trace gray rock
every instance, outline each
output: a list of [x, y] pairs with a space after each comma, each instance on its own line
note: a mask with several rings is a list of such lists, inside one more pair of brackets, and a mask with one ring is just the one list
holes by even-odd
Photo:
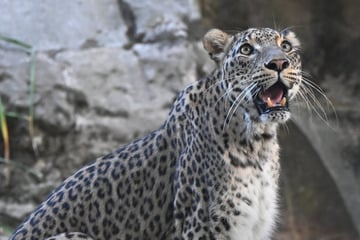
[[[186, 41], [181, 41], [173, 45], [165, 45], [161, 43], [151, 44], [136, 44], [133, 48], [135, 53], [139, 58], [144, 76], [144, 80], [151, 86], [157, 86], [163, 88], [158, 90], [172, 91], [172, 95], [190, 83], [197, 80], [196, 63], [196, 57], [194, 53], [194, 46]], [[165, 95], [164, 99], [169, 95]], [[155, 88], [153, 94], [155, 93]]]
[[309, 139], [311, 139], [311, 143], [321, 159], [324, 165], [334, 180], [339, 191], [347, 208], [352, 210], [349, 213], [357, 230], [360, 232], [360, 208], [354, 207], [355, 206], [360, 206], [360, 192], [358, 187], [360, 183], [360, 181], [356, 172], [356, 169], [351, 166], [353, 162], [357, 164], [359, 160], [357, 155], [343, 155], [351, 149], [348, 148], [352, 146], [358, 149], [359, 145], [356, 146], [357, 143], [352, 141], [345, 132], [349, 133], [349, 129], [346, 129], [347, 127], [342, 126], [335, 130], [328, 126], [322, 121], [310, 117], [308, 114], [304, 113], [301, 118], [296, 118], [296, 124], [307, 137]]
[[[353, 206], [360, 206], [360, 193], [359, 189], [360, 181], [360, 161], [359, 157], [360, 141], [360, 130], [359, 126], [360, 116], [360, 110], [354, 107], [354, 102], [360, 102], [359, 95], [350, 89], [356, 88], [359, 83], [356, 72], [350, 77], [343, 75], [336, 78], [332, 76], [326, 76], [322, 84], [323, 88], [326, 89], [327, 98], [331, 99], [333, 105], [329, 105], [322, 96], [317, 96], [321, 104], [324, 107], [325, 115], [318, 116], [316, 112], [303, 111], [294, 118], [297, 125], [307, 137], [318, 154], [327, 170], [335, 182], [339, 192], [358, 232], [360, 232], [360, 208]], [[320, 114], [321, 110], [314, 105]]]
[[[160, 120], [165, 118], [164, 112], [154, 111], [154, 109], [160, 110], [169, 100], [161, 97], [167, 96], [171, 99], [168, 93], [169, 89], [161, 95], [157, 95], [157, 91], [144, 80], [144, 74], [137, 56], [130, 50], [126, 50], [119, 48], [99, 48], [94, 49], [64, 52], [56, 55], [56, 60], [65, 65], [62, 74], [67, 87], [82, 93], [87, 104], [86, 111], [77, 112], [76, 117], [76, 129], [81, 129], [84, 127], [99, 126], [103, 126], [108, 129], [112, 129], [114, 134], [125, 135], [127, 140], [134, 135], [130, 133], [148, 131], [156, 126], [151, 122], [158, 122], [157, 126], [158, 128]], [[147, 119], [149, 120], [142, 131], [137, 130], [139, 124]]]
[[141, 82], [142, 77], [138, 61], [135, 55], [130, 51], [117, 48], [97, 48], [92, 49], [69, 51], [63, 52], [56, 55], [56, 60], [65, 66], [62, 72], [64, 82], [68, 88], [72, 88], [84, 94], [85, 100], [89, 105], [88, 107], [97, 114], [104, 116], [120, 116], [127, 117], [132, 108], [137, 108], [138, 102], [135, 95], [144, 83]]
[[0, 1], [0, 9], [4, 10], [0, 16], [1, 27], [0, 28], [0, 34], [19, 39], [28, 43], [38, 50], [42, 50], [85, 47], [89, 44], [103, 46], [122, 46], [128, 42], [126, 35], [126, 28], [117, 4], [115, 0], [98, 1], [94, 0], [84, 1], [86, 0], [47, 1], [36, 0], [34, 1], [16, 1]]
[[20, 49], [10, 45], [5, 42], [0, 41], [0, 66], [4, 68], [5, 67], [13, 67], [15, 66], [29, 61], [29, 54], [24, 50], [26, 49]]
[[33, 204], [28, 203], [22, 204], [16, 204], [18, 203], [0, 201], [0, 210], [2, 214], [6, 214], [11, 217], [16, 218], [25, 218], [29, 211], [32, 211], [36, 206]]
[[182, 38], [186, 38], [188, 29], [187, 23], [200, 20], [200, 13], [197, 1], [193, 0], [188, 1], [176, 0], [147, 0], [143, 1], [121, 0], [120, 3], [120, 8], [126, 9], [131, 11], [131, 19], [130, 24], [133, 29], [133, 35], [134, 39], [144, 42], [151, 42], [165, 40], [172, 40]]

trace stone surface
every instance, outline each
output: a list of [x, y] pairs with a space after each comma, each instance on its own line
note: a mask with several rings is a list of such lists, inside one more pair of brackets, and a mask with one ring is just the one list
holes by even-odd
[[[318, 136], [324, 136], [324, 134], [320, 134], [317, 128], [309, 127], [309, 125], [314, 126], [314, 123], [309, 123], [310, 116], [303, 114], [307, 117], [300, 122], [306, 123], [301, 125], [298, 118], [295, 122], [289, 122], [286, 129], [280, 130], [280, 143], [282, 147], [281, 156], [282, 173], [281, 178], [281, 213], [282, 215], [279, 228], [282, 234], [287, 231], [291, 234], [286, 239], [333, 239], [335, 234], [336, 239], [358, 239], [355, 228], [356, 223], [347, 212], [348, 207], [347, 202], [357, 203], [352, 199], [343, 199], [342, 195], [349, 195], [349, 193], [339, 193], [345, 190], [344, 185], [337, 187], [337, 182], [327, 166], [322, 162], [323, 156], [318, 155], [319, 149], [319, 145], [309, 141], [308, 139], [318, 138]], [[324, 147], [331, 146], [331, 140], [323, 144]], [[348, 175], [349, 173], [340, 168], [339, 173]], [[319, 128], [327, 129], [329, 126], [318, 125]], [[281, 239], [278, 235], [275, 239]], [[349, 175], [346, 179], [351, 179]]]
[[5, 0], [0, 2], [0, 9], [3, 9], [0, 19], [1, 24], [0, 29], [0, 34], [6, 35], [26, 42], [32, 45], [36, 50], [46, 50], [68, 48], [77, 48], [88, 45], [101, 46], [122, 46], [127, 43], [126, 28], [117, 4], [116, 0], [110, 0], [98, 1], [94, 0], [54, 1], [48, 0], [44, 1], [38, 0], [33, 1]]
[[143, 1], [121, 0], [120, 3], [120, 8], [130, 10], [128, 20], [130, 21], [133, 33], [133, 38], [138, 41], [147, 42], [152, 42], [164, 40], [173, 40], [181, 38], [187, 39], [188, 33], [188, 26], [187, 24], [200, 19], [200, 14], [197, 1], [193, 0], [186, 1], [178, 0], [147, 0]]
[[360, 146], [359, 142], [360, 138], [359, 124], [360, 116], [360, 111], [353, 111], [349, 110], [345, 111], [339, 105], [338, 119], [331, 117], [327, 123], [315, 117], [311, 117], [309, 113], [305, 112], [295, 118], [296, 124], [310, 141], [317, 154], [320, 157], [325, 168], [331, 176], [349, 212], [355, 227], [360, 230], [360, 208], [353, 206], [360, 206], [360, 192], [358, 188], [360, 182], [359, 175], [359, 152]]

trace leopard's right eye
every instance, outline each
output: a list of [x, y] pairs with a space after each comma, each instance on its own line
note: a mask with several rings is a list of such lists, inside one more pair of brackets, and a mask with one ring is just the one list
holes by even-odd
[[250, 44], [246, 43], [241, 46], [240, 47], [239, 52], [240, 50], [240, 53], [247, 56], [252, 54], [254, 49]]
[[292, 46], [290, 42], [289, 44], [289, 42], [285, 40], [286, 41], [283, 41], [280, 45], [280, 46], [284, 52], [290, 52], [292, 50]]

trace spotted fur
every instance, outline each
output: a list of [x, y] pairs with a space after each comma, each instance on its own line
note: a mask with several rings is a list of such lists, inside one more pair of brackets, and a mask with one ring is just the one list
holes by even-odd
[[[287, 31], [280, 32], [266, 28], [260, 29], [249, 29], [231, 36], [219, 30], [212, 30], [204, 37], [204, 45], [210, 56], [217, 63], [217, 67], [211, 75], [190, 85], [180, 92], [164, 124], [157, 130], [140, 139], [134, 141], [82, 168], [56, 188], [49, 196], [15, 231], [9, 240], [34, 239], [158, 239], [229, 239], [262, 240], [269, 239], [274, 229], [277, 215], [277, 196], [279, 172], [279, 148], [277, 140], [277, 126], [290, 118], [290, 111], [280, 110], [261, 114], [254, 103], [256, 97], [279, 81], [287, 88], [289, 101], [294, 97], [301, 83], [301, 61], [298, 53], [299, 43], [293, 32]], [[289, 63], [281, 73], [266, 67], [269, 61], [279, 58], [284, 59]], [[290, 43], [291, 49], [282, 49], [282, 43]], [[250, 48], [246, 49], [244, 44], [248, 44]]]

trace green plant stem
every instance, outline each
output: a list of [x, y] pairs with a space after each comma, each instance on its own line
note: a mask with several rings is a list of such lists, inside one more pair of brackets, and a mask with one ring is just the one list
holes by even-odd
[[6, 225], [0, 225], [0, 227], [3, 231], [4, 233], [9, 235], [15, 230], [10, 227]]
[[36, 60], [35, 58], [36, 54], [35, 50], [32, 49], [31, 51], [30, 66], [30, 79], [29, 98], [29, 132], [32, 139], [34, 136], [34, 102], [35, 84]]
[[25, 48], [28, 50], [32, 49], [32, 46], [31, 45], [16, 39], [9, 37], [1, 35], [0, 34], [0, 39], [4, 41], [12, 44], [18, 46]]
[[22, 116], [14, 112], [5, 112], [5, 115], [8, 117], [22, 119], [27, 121], [29, 120], [28, 116]]
[[3, 137], [4, 141], [4, 155], [5, 159], [9, 159], [10, 155], [9, 141], [9, 137], [6, 119], [7, 116], [21, 118], [25, 119], [29, 121], [29, 133], [32, 140], [34, 136], [34, 105], [35, 83], [36, 61], [35, 56], [36, 58], [36, 52], [33, 47], [29, 44], [14, 38], [8, 37], [0, 34], [0, 40], [21, 48], [25, 49], [30, 55], [30, 64], [29, 83], [29, 117], [22, 117], [14, 113], [6, 113], [0, 98], [0, 113], [1, 133]]
[[9, 137], [7, 123], [5, 112], [5, 110], [0, 97], [0, 119], [1, 131], [4, 143], [4, 155], [5, 159], [9, 159], [10, 157], [10, 150]]

